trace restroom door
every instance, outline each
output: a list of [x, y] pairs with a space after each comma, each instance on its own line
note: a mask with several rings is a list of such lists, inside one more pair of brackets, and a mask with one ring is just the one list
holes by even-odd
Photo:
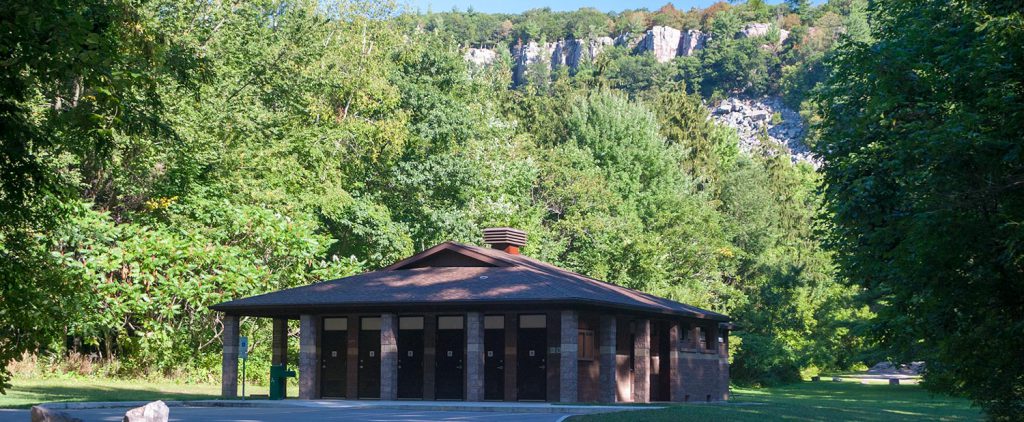
[[381, 361], [380, 354], [381, 348], [380, 329], [381, 319], [377, 317], [364, 317], [360, 319], [359, 342], [358, 398], [380, 398], [380, 383]]
[[397, 341], [398, 351], [398, 398], [410, 398], [423, 399], [423, 391], [424, 368], [423, 363], [424, 342], [423, 317], [399, 317], [399, 329]]
[[518, 324], [517, 345], [517, 391], [519, 400], [546, 400], [546, 377], [547, 329], [545, 315], [520, 315]]
[[439, 400], [461, 400], [464, 396], [464, 366], [465, 338], [463, 316], [439, 316], [438, 320], [436, 349], [435, 398]]
[[324, 318], [323, 325], [321, 348], [321, 393], [322, 397], [343, 398], [346, 394], [347, 368], [347, 341], [348, 337], [347, 324], [347, 318]]
[[504, 316], [496, 316], [485, 316], [485, 332], [484, 337], [485, 355], [484, 359], [485, 373], [484, 381], [485, 385], [485, 400], [504, 400], [505, 368], [505, 343]]

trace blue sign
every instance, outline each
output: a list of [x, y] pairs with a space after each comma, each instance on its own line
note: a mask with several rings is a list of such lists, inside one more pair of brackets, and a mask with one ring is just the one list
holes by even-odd
[[242, 335], [239, 342], [239, 358], [243, 359], [247, 359], [248, 342], [248, 338]]

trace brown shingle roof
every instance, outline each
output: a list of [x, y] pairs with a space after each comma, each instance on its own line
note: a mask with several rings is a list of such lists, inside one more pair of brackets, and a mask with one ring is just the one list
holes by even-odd
[[[297, 312], [302, 309], [318, 309], [424, 305], [482, 305], [560, 303], [625, 309], [653, 313], [670, 314], [727, 321], [727, 316], [593, 279], [525, 256], [509, 254], [499, 250], [446, 242], [381, 270], [226, 302], [210, 307], [215, 310], [229, 313], [263, 315], [277, 311]], [[443, 254], [456, 253], [481, 266], [435, 266], [424, 267], [416, 265]]]

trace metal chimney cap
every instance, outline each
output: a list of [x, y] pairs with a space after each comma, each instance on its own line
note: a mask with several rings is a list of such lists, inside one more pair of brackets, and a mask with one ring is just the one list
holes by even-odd
[[509, 245], [519, 247], [526, 245], [527, 237], [526, 232], [517, 229], [505, 227], [501, 227], [499, 228], [487, 228], [483, 230], [484, 242], [493, 245]]

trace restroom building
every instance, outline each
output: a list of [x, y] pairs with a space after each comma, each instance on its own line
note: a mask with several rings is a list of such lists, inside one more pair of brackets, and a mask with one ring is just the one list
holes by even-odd
[[597, 280], [518, 254], [527, 237], [522, 231], [507, 228], [485, 229], [484, 238], [490, 249], [447, 241], [381, 270], [226, 302], [211, 307], [224, 315], [222, 396], [237, 396], [238, 348], [238, 321], [241, 316], [273, 318], [272, 363], [287, 362], [287, 320], [300, 320], [299, 397], [305, 399], [331, 399], [593, 402], [716, 401], [728, 399], [729, 380], [728, 349], [730, 323], [727, 316]]

